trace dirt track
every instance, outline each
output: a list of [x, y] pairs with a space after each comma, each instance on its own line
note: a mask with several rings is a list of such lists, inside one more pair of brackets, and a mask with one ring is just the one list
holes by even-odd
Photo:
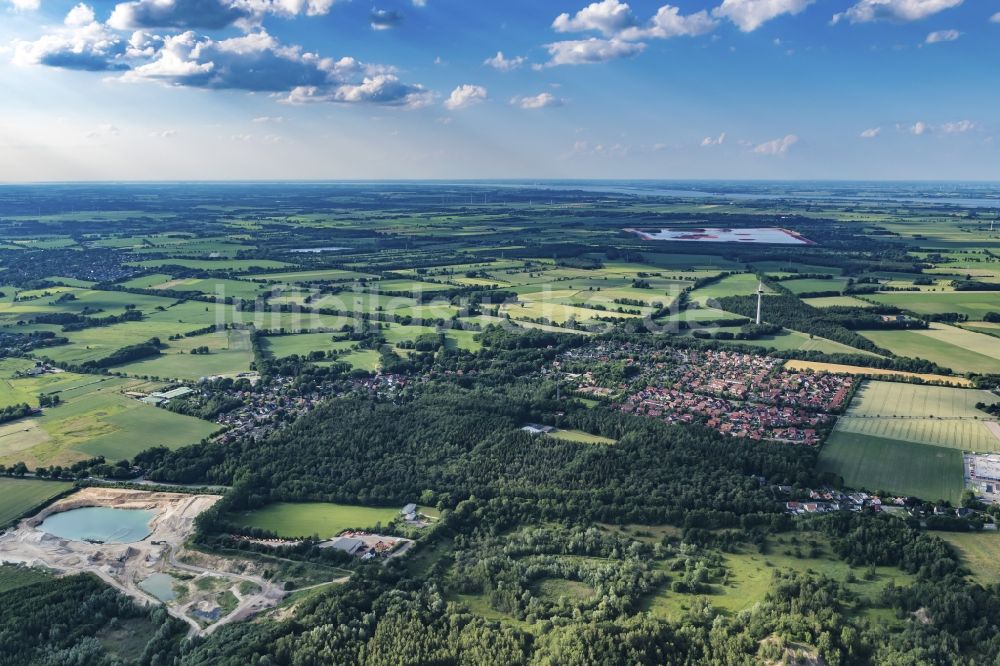
[[[192, 531], [195, 517], [219, 500], [216, 495], [194, 495], [91, 487], [82, 490], [53, 504], [0, 537], [0, 561], [45, 567], [61, 574], [87, 572], [95, 574], [117, 589], [145, 604], [160, 604], [156, 598], [139, 587], [139, 583], [154, 573], [172, 573], [183, 577], [178, 583], [186, 595], [166, 604], [168, 612], [190, 624], [192, 634], [210, 633], [223, 624], [247, 617], [277, 604], [286, 595], [281, 587], [259, 576], [212, 569], [181, 562], [177, 555], [183, 553], [183, 544]], [[150, 523], [152, 534], [139, 542], [128, 544], [96, 544], [59, 538], [37, 529], [43, 520], [54, 513], [91, 506], [154, 510], [157, 514]], [[195, 614], [211, 607], [218, 608], [217, 598], [228, 591], [236, 600], [235, 608], [217, 619], [200, 618]], [[251, 590], [244, 594], [239, 589], [244, 582]]]

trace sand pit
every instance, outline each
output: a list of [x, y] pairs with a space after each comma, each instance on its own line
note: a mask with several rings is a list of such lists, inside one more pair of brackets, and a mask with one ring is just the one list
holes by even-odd
[[[139, 585], [155, 574], [165, 574], [174, 577], [176, 594], [166, 605], [171, 614], [187, 622], [193, 633], [207, 633], [228, 622], [244, 618], [277, 604], [285, 596], [282, 587], [258, 576], [187, 564], [179, 560], [185, 541], [193, 530], [194, 519], [221, 498], [214, 495], [197, 495], [97, 487], [83, 489], [54, 503], [0, 536], [0, 561], [47, 568], [61, 574], [88, 572], [98, 576], [114, 587], [143, 603], [157, 604], [163, 603]], [[61, 538], [38, 529], [45, 519], [56, 514], [86, 507], [104, 507], [120, 509], [140, 509], [152, 513], [149, 536], [132, 543], [99, 543]]]

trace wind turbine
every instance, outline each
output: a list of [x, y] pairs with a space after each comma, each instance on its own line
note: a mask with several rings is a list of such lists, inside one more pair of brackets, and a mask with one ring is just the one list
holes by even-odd
[[764, 291], [763, 284], [760, 280], [757, 292], [758, 297], [757, 301], [756, 322], [757, 326], [762, 324], [762, 298]]

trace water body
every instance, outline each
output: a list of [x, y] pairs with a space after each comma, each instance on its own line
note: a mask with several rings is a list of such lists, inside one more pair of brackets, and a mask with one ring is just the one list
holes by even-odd
[[175, 579], [168, 574], [162, 573], [155, 573], [150, 576], [139, 583], [139, 587], [163, 602], [168, 602], [174, 600], [177, 595], [174, 589]]
[[151, 534], [150, 523], [157, 513], [151, 510], [121, 509], [106, 507], [84, 507], [54, 514], [46, 518], [39, 527], [40, 530], [61, 538], [76, 541], [91, 541], [112, 544], [134, 543], [142, 540]]
[[348, 249], [343, 247], [320, 247], [316, 248], [303, 248], [287, 250], [291, 253], [319, 253], [337, 251]]
[[782, 229], [774, 228], [740, 228], [736, 229], [718, 228], [701, 228], [697, 229], [662, 229], [658, 231], [646, 230], [628, 230], [647, 240], [659, 240], [724, 243], [761, 243], [795, 245], [809, 244], [809, 242], [801, 237]]
[[557, 191], [575, 191], [640, 196], [650, 196], [685, 199], [732, 201], [762, 201], [799, 200], [822, 201], [843, 204], [853, 204], [860, 200], [884, 204], [918, 204], [930, 206], [973, 208], [1000, 208], [1000, 188], [997, 184], [923, 183], [894, 183], [834, 181], [763, 181], [755, 182], [733, 181], [477, 181], [455, 182], [454, 185], [506, 188], [525, 187]]

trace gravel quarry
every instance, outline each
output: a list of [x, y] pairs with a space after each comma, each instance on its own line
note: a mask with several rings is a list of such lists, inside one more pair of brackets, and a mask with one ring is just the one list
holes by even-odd
[[[232, 561], [200, 555], [196, 565], [185, 561], [184, 543], [193, 530], [194, 518], [221, 499], [215, 495], [200, 495], [92, 487], [81, 490], [48, 506], [0, 536], [0, 562], [42, 567], [63, 575], [87, 572], [97, 576], [118, 590], [144, 604], [164, 604], [170, 614], [188, 623], [192, 635], [209, 634], [225, 624], [246, 618], [276, 605], [285, 595], [282, 585], [252, 573], [235, 573]], [[143, 510], [154, 514], [149, 524], [150, 535], [130, 543], [100, 543], [96, 541], [64, 539], [42, 530], [45, 519], [57, 514], [90, 507]], [[163, 574], [173, 579], [168, 601], [159, 599], [139, 585], [155, 574], [161, 574], [153, 580], [164, 581]]]

